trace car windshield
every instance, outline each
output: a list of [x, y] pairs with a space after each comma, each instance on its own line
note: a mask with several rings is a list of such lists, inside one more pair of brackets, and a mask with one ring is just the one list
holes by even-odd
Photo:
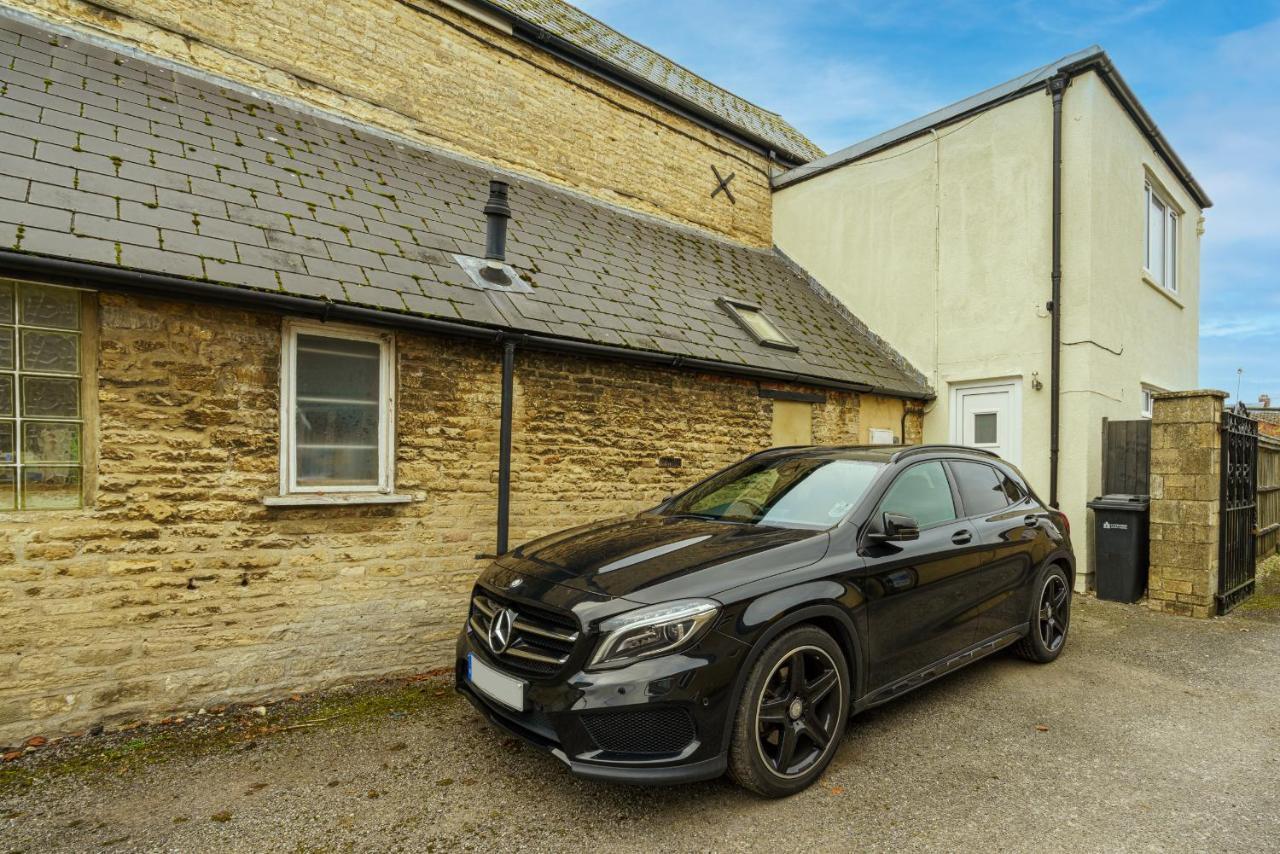
[[677, 499], [663, 511], [665, 515], [684, 515], [747, 524], [783, 527], [828, 528], [839, 522], [859, 501], [883, 464], [869, 461], [807, 457], [749, 459], [705, 481]]

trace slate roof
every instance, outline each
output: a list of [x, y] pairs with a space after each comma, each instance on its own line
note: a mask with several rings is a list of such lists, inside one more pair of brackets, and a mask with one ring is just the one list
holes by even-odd
[[602, 60], [661, 88], [712, 113], [737, 128], [766, 141], [778, 151], [801, 163], [823, 156], [822, 150], [776, 113], [764, 109], [706, 80], [664, 56], [632, 40], [581, 10], [560, 0], [487, 0], [486, 5], [496, 7], [537, 28], [564, 40]]
[[[533, 289], [528, 295], [477, 288], [451, 255], [483, 255], [485, 197], [497, 170], [281, 102], [248, 95], [249, 89], [181, 69], [114, 45], [108, 47], [10, 18], [0, 21], [0, 248], [493, 327], [857, 383], [914, 397], [929, 394], [921, 376], [777, 252], [747, 247], [509, 173], [512, 210], [508, 259]], [[800, 348], [794, 353], [761, 346], [716, 303], [719, 297], [757, 302]]]

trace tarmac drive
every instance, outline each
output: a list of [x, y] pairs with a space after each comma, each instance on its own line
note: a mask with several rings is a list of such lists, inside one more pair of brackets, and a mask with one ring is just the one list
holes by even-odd
[[[236, 738], [217, 748], [127, 762], [126, 749], [145, 750], [146, 735], [84, 738], [5, 764], [0, 781], [0, 852], [91, 851], [576, 851], [1049, 850], [1074, 851], [1280, 851], [1280, 623], [1247, 611], [1209, 622], [1154, 615], [1143, 608], [1076, 598], [1068, 648], [1056, 664], [1041, 667], [1001, 654], [853, 720], [831, 768], [812, 789], [785, 801], [761, 801], [724, 780], [660, 790], [578, 782], [557, 761], [486, 727], [444, 677], [380, 688], [389, 697], [339, 696], [319, 711], [304, 698], [291, 713], [281, 703], [256, 721], [295, 728]], [[83, 759], [96, 752], [120, 762]], [[361, 713], [340, 714], [344, 701]]]

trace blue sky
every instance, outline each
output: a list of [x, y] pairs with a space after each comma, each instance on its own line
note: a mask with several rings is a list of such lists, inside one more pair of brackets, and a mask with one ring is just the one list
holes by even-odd
[[1248, 2], [1067, 0], [1060, 2], [973, 0], [893, 0], [828, 2], [806, 0], [576, 0], [584, 10], [718, 84], [785, 117], [830, 152], [1094, 43], [1102, 45], [1216, 204], [1208, 212], [1202, 262], [1200, 385], [1236, 392], [1237, 368], [1245, 369], [1241, 396], [1250, 402], [1267, 392], [1280, 403], [1280, 106], [1280, 2]]

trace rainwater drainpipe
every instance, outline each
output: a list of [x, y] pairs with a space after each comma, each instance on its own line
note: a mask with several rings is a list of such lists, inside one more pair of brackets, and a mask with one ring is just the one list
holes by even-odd
[[[509, 528], [514, 372], [516, 342], [514, 338], [508, 337], [503, 339], [501, 386], [496, 548], [497, 555], [506, 554], [509, 544]], [[511, 213], [508, 203], [508, 184], [493, 179], [490, 183], [490, 193], [484, 209], [486, 217], [486, 234], [485, 257], [489, 263], [480, 272], [483, 277], [498, 284], [509, 284], [510, 280], [503, 268], [505, 261], [507, 226]]]
[[496, 554], [501, 555], [508, 551], [512, 436], [512, 410], [514, 366], [516, 344], [514, 340], [507, 338], [503, 344], [501, 392], [500, 439], [498, 481], [498, 508]]
[[1053, 117], [1052, 140], [1052, 222], [1051, 299], [1048, 305], [1051, 320], [1050, 419], [1050, 505], [1058, 509], [1059, 453], [1060, 436], [1061, 342], [1061, 287], [1062, 271], [1061, 258], [1062, 224], [1061, 214], [1062, 200], [1062, 111], [1063, 95], [1070, 79], [1065, 75], [1057, 75], [1047, 82], [1047, 93], [1052, 97]]

